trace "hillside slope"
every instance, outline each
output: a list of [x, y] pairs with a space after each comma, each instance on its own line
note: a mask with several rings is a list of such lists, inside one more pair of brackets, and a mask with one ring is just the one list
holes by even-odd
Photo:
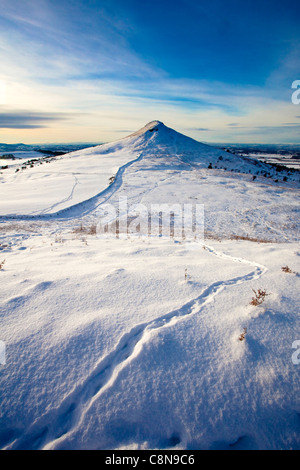
[[[265, 171], [266, 166], [193, 141], [155, 120], [139, 131], [117, 142], [72, 153], [44, 165], [2, 175], [0, 206], [4, 215], [0, 220], [0, 449], [224, 449], [300, 449], [299, 365], [300, 361], [299, 296], [300, 264], [299, 235], [299, 182], [279, 181], [249, 172]], [[185, 204], [204, 207], [204, 237], [195, 240], [179, 234], [152, 232], [152, 215], [157, 218], [164, 203], [168, 208]], [[110, 207], [114, 231], [99, 235], [98, 223]], [[113, 213], [122, 201], [128, 203], [128, 210]], [[130, 222], [123, 231], [120, 223], [127, 215]], [[145, 209], [146, 225], [140, 224]], [[9, 209], [23, 215], [9, 215]], [[108, 184], [113, 172], [115, 180]]]
[[[228, 173], [252, 175], [256, 178], [270, 176], [274, 179], [279, 177], [275, 169], [246, 157], [238, 156], [198, 142], [177, 132], [158, 121], [153, 121], [140, 130], [123, 139], [110, 143], [74, 152], [45, 161], [38, 161], [28, 165], [21, 165], [17, 173], [15, 167], [4, 170], [0, 176], [0, 216], [42, 216], [59, 214], [61, 211], [101, 195], [104, 191], [108, 189], [113, 181], [135, 162], [143, 161], [143, 167], [152, 170], [202, 170], [212, 168], [216, 168]], [[299, 175], [290, 174], [289, 179], [290, 184], [295, 184]], [[116, 181], [115, 186], [119, 185], [120, 181]], [[281, 180], [285, 176], [281, 173]]]

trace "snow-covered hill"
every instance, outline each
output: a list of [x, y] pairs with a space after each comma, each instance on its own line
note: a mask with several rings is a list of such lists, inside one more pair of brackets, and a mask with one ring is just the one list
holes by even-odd
[[[71, 153], [17, 172], [10, 167], [1, 173], [0, 266], [1, 292], [0, 317], [0, 448], [10, 449], [299, 449], [299, 370], [300, 345], [299, 308], [300, 251], [299, 246], [299, 173], [282, 170], [199, 143], [167, 127], [159, 121], [153, 121], [138, 132], [115, 142]], [[126, 199], [130, 207], [139, 208], [162, 204], [204, 206], [204, 239], [193, 240], [172, 234], [168, 237], [143, 232], [140, 225], [138, 234], [115, 232], [100, 237], [96, 227], [107, 206], [115, 207]]]
[[[16, 166], [3, 170], [0, 179], [0, 198], [1, 202], [0, 211], [1, 216], [59, 214], [62, 210], [75, 206], [84, 201], [91, 200], [91, 210], [100, 202], [96, 199], [101, 197], [109, 187], [115, 177], [114, 189], [119, 186], [120, 179], [126, 169], [137, 163], [129, 173], [132, 174], [136, 171], [148, 171], [147, 185], [151, 187], [156, 185], [154, 172], [169, 170], [175, 172], [210, 169], [217, 169], [226, 174], [230, 171], [234, 175], [243, 174], [248, 176], [248, 180], [257, 179], [271, 184], [275, 179], [279, 184], [278, 175], [276, 169], [250, 158], [238, 156], [198, 142], [177, 132], [158, 121], [152, 121], [143, 128], [131, 135], [118, 141], [70, 153], [59, 157], [42, 160], [30, 161], [28, 165], [24, 163], [17, 168]], [[299, 183], [299, 173], [280, 172], [280, 182], [286, 185]], [[284, 176], [289, 181], [283, 182]], [[213, 170], [212, 175], [219, 174]], [[76, 213], [80, 215], [80, 208]]]

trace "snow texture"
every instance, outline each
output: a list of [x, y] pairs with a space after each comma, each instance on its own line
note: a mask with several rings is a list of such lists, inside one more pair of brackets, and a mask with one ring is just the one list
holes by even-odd
[[[141, 130], [121, 140], [54, 158], [50, 162], [15, 172], [14, 166], [1, 173], [0, 263], [5, 260], [1, 268], [0, 340], [5, 346], [5, 363], [0, 364], [0, 448], [5, 449], [300, 449], [299, 367], [292, 344], [299, 339], [299, 291], [300, 253], [298, 241], [299, 177], [296, 172], [276, 183], [277, 171], [265, 164], [202, 144], [178, 133], [158, 121], [153, 121]], [[130, 204], [192, 203], [205, 205], [205, 240], [197, 243], [172, 237], [97, 237], [91, 228], [97, 224], [104, 203], [116, 204], [120, 197], [126, 197]], [[261, 305], [251, 305], [251, 299], [260, 288], [268, 294]]]

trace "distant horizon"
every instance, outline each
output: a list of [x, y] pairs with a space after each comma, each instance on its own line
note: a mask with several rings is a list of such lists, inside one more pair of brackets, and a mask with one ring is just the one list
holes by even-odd
[[[77, 141], [71, 142], [36, 142], [30, 143], [18, 142], [14, 143], [0, 142], [0, 146], [3, 145], [12, 146], [16, 146], [20, 145], [32, 147], [33, 146], [53, 146], [66, 145], [64, 146], [73, 145], [81, 145], [79, 146], [85, 145], [92, 146], [103, 145], [114, 141], [98, 142], [75, 142]], [[300, 143], [294, 142], [296, 143], [284, 143], [286, 142], [277, 143], [265, 142], [267, 143], [255, 142], [218, 142], [202, 141], [198, 141], [200, 142], [209, 145], [217, 146], [224, 145], [254, 146], [258, 145], [261, 146], [272, 146], [276, 147], [281, 146], [291, 146], [300, 147]]]

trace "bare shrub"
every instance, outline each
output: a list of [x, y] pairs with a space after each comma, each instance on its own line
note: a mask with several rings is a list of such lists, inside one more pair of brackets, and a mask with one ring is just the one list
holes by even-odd
[[188, 273], [187, 268], [185, 268], [185, 281], [187, 281], [191, 279], [191, 277]]
[[266, 296], [271, 295], [267, 293], [266, 290], [258, 289], [256, 292], [253, 288], [252, 290], [256, 296], [251, 299], [250, 305], [257, 306], [262, 304], [265, 300]]
[[4, 265], [6, 260], [3, 260], [0, 264], [0, 269], [1, 271]]
[[272, 243], [272, 241], [271, 240], [256, 238], [257, 237], [241, 236], [237, 235], [233, 235], [229, 238], [233, 240], [242, 240], [254, 242], [259, 243]]
[[237, 234], [228, 235], [216, 234], [212, 232], [205, 230], [204, 234], [204, 238], [206, 239], [210, 239], [220, 241], [228, 239], [231, 240], [235, 240], [248, 241], [256, 243], [277, 243], [276, 240], [267, 239], [255, 237], [251, 237], [247, 235], [235, 235]]
[[96, 235], [97, 231], [97, 227], [96, 224], [93, 224], [89, 229], [88, 233], [91, 235]]
[[243, 331], [239, 337], [239, 341], [243, 341], [244, 340], [247, 333], [247, 328], [245, 328], [247, 327], [243, 328]]
[[95, 235], [97, 232], [97, 228], [96, 224], [94, 224], [89, 227], [83, 226], [82, 222], [79, 227], [75, 227], [72, 231], [72, 233], [80, 234], [84, 234]]
[[82, 223], [81, 223], [79, 227], [74, 228], [72, 232], [75, 233], [86, 233], [87, 230], [86, 227], [84, 227]]
[[300, 273], [291, 270], [288, 266], [285, 266], [281, 268], [283, 272], [296, 275], [298, 278], [299, 274]]
[[39, 233], [41, 229], [41, 227], [48, 227], [50, 223], [46, 222], [28, 222], [24, 221], [23, 223], [18, 222], [6, 223], [0, 224], [0, 232], [5, 232], [3, 233], [12, 232], [24, 232], [35, 233]]
[[288, 273], [292, 273], [292, 270], [287, 266], [285, 266], [281, 268], [283, 272]]

